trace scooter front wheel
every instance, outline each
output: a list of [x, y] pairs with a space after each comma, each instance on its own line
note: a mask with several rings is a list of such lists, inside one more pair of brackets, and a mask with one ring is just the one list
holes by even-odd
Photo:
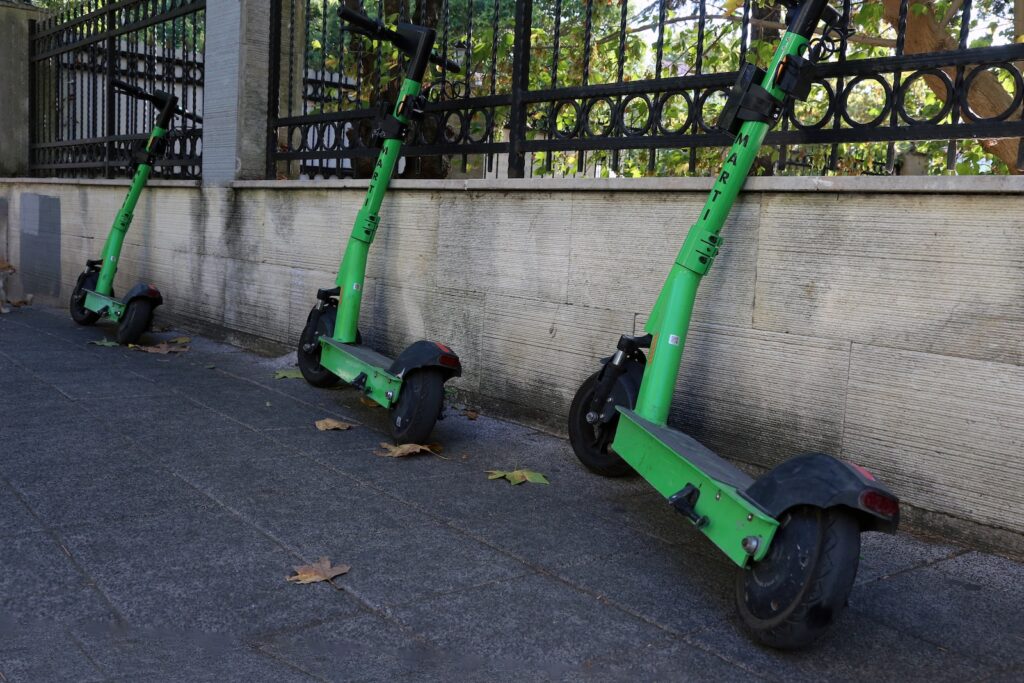
[[736, 582], [736, 595], [738, 610], [745, 628], [755, 640], [776, 649], [792, 650], [806, 647], [822, 636], [845, 606], [856, 574], [860, 548], [860, 525], [853, 515], [838, 508], [825, 509], [804, 506], [786, 512], [766, 557], [740, 573]]
[[329, 337], [333, 335], [337, 311], [336, 307], [328, 306], [316, 317], [316, 307], [311, 311], [301, 335], [297, 351], [297, 359], [299, 368], [305, 380], [311, 385], [322, 388], [328, 388], [335, 385], [340, 381], [338, 376], [323, 367], [320, 363], [322, 349], [317, 338], [321, 335]]
[[434, 368], [423, 368], [408, 373], [403, 380], [398, 402], [392, 407], [390, 419], [390, 431], [397, 443], [423, 443], [427, 440], [442, 412], [444, 400], [444, 385], [445, 377], [442, 371]]
[[598, 474], [609, 477], [620, 477], [634, 472], [629, 465], [610, 449], [620, 417], [617, 412], [608, 423], [598, 422], [592, 424], [586, 419], [602, 373], [598, 372], [590, 376], [581, 386], [574, 397], [570, 409], [568, 428], [570, 442], [577, 457], [587, 468]]
[[69, 302], [69, 310], [72, 320], [77, 324], [83, 326], [92, 326], [100, 319], [100, 314], [85, 308], [86, 290], [94, 290], [97, 283], [99, 274], [95, 271], [81, 274], [71, 295]]
[[135, 344], [150, 327], [152, 322], [154, 307], [150, 300], [143, 298], [138, 298], [129, 302], [117, 330], [116, 339], [121, 345]]

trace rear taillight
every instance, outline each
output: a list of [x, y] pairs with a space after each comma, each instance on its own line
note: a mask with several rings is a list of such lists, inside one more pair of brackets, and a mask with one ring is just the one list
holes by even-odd
[[899, 512], [899, 504], [898, 500], [877, 490], [867, 490], [862, 493], [859, 500], [861, 507], [867, 510], [888, 518], [895, 517]]
[[455, 356], [449, 355], [442, 355], [439, 357], [439, 361], [442, 366], [453, 368], [460, 368], [460, 363], [459, 359]]

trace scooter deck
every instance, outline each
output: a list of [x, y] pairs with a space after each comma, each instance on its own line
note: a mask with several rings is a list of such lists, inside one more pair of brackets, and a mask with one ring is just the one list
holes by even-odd
[[320, 341], [322, 348], [320, 364], [343, 380], [363, 390], [366, 395], [384, 407], [389, 408], [397, 401], [402, 383], [401, 379], [386, 370], [391, 367], [393, 360], [364, 345], [343, 343], [329, 337], [321, 336]]
[[[697, 527], [738, 565], [745, 567], [749, 560], [763, 560], [779, 523], [745, 495], [745, 491], [753, 482], [752, 478], [691, 437], [669, 427], [650, 422], [632, 410], [620, 407], [621, 416], [612, 448], [667, 499], [691, 485], [700, 492], [693, 509], [697, 515], [706, 518], [706, 524]], [[757, 549], [752, 556], [743, 549], [743, 539], [752, 536], [758, 539]]]
[[115, 321], [120, 321], [124, 314], [126, 306], [121, 300], [108, 296], [100, 294], [91, 290], [83, 290], [86, 295], [84, 306], [87, 310], [103, 315]]

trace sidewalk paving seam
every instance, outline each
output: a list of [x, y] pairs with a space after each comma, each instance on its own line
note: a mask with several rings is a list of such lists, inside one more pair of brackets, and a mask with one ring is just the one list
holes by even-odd
[[128, 624], [127, 620], [116, 607], [111, 599], [102, 589], [98, 581], [86, 571], [84, 567], [74, 556], [57, 530], [45, 522], [30, 505], [21, 492], [7, 478], [4, 474], [0, 471], [0, 483], [4, 484], [27, 510], [40, 526], [42, 531], [46, 533], [55, 544], [60, 551], [64, 553], [78, 573], [88, 581], [88, 587], [96, 592], [115, 617], [119, 623]]
[[970, 549], [962, 548], [955, 548], [951, 552], [944, 556], [937, 558], [923, 560], [921, 563], [899, 569], [891, 573], [867, 579], [862, 582], [858, 582], [854, 585], [861, 586], [866, 586], [876, 582], [887, 580], [915, 571], [937, 565], [943, 563], [972, 552]]

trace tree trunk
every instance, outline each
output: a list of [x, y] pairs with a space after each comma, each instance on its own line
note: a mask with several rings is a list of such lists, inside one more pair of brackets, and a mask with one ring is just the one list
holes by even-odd
[[[936, 16], [933, 2], [925, 2], [926, 10], [918, 14], [909, 11], [905, 41], [905, 54], [910, 54], [954, 50], [958, 49], [958, 43]], [[989, 71], [975, 77], [968, 95], [968, 102], [975, 115], [984, 118], [996, 116], [1010, 108], [1013, 98]], [[1008, 165], [1010, 172], [1015, 174], [1023, 172], [1017, 167], [1019, 138], [1005, 139], [984, 139], [980, 141], [984, 149], [996, 156]], [[885, 19], [894, 27], [898, 26], [901, 0], [883, 0]], [[925, 76], [925, 81], [937, 96], [945, 102], [947, 96], [946, 88], [939, 79]], [[957, 72], [953, 67], [943, 70], [954, 80]], [[1019, 108], [1010, 115], [1010, 119], [1020, 119], [1021, 109]], [[1024, 3], [1020, 0], [1014, 0], [1018, 10]], [[1023, 17], [1017, 16], [1014, 21], [1019, 23]]]

